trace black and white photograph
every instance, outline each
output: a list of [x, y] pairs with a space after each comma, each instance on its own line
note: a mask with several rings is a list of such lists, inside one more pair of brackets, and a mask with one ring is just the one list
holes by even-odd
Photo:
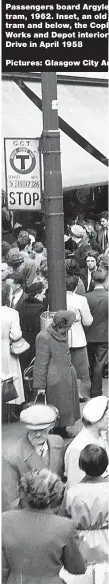
[[[50, 59], [50, 68], [32, 67], [15, 70], [11, 62], [17, 56], [16, 47], [8, 51], [9, 66], [3, 71], [2, 76], [1, 202], [2, 235], [1, 240], [1, 355], [2, 465], [1, 482], [2, 504], [2, 584], [109, 584], [108, 544], [109, 495], [108, 488], [109, 466], [109, 443], [108, 436], [109, 414], [108, 383], [108, 293], [109, 285], [108, 268], [109, 246], [108, 183], [108, 78], [107, 65], [99, 67], [96, 54], [93, 63], [88, 56], [86, 68], [68, 66], [68, 72], [64, 66], [54, 65], [52, 70], [52, 51], [47, 52], [46, 60]], [[106, 34], [106, 4], [101, 4], [98, 11], [103, 24], [97, 28], [97, 34]], [[11, 3], [7, 5], [7, 30], [11, 25], [15, 8]], [[73, 18], [80, 8], [78, 3], [68, 8]], [[57, 22], [60, 21], [61, 6], [57, 5]], [[52, 15], [53, 8], [49, 4], [48, 9]], [[34, 49], [36, 63], [38, 52]], [[94, 35], [94, 25], [90, 34]], [[14, 30], [14, 38], [18, 37]]]

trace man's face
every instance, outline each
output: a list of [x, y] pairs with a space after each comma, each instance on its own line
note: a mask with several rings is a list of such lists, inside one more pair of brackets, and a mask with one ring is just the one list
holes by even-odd
[[88, 256], [86, 259], [86, 264], [89, 270], [92, 271], [96, 268], [96, 259], [92, 256]]
[[51, 424], [49, 427], [41, 429], [33, 430], [30, 431], [30, 433], [31, 439], [34, 444], [36, 447], [39, 446], [43, 445], [46, 440], [47, 442], [48, 435], [51, 428]]
[[101, 226], [103, 229], [107, 229], [106, 228], [108, 224], [108, 222], [106, 218], [104, 217], [105, 218], [102, 217], [100, 221]]

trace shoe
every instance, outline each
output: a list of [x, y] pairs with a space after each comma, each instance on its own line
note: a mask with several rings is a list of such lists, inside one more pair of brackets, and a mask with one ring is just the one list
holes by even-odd
[[86, 397], [79, 396], [79, 402], [82, 403], [86, 403], [88, 400], [88, 398]]

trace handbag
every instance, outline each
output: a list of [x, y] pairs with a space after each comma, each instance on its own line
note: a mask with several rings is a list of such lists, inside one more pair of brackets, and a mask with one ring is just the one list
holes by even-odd
[[18, 356], [25, 352], [30, 348], [30, 344], [22, 337], [20, 337], [22, 338], [16, 341], [12, 341], [11, 345], [10, 346], [10, 350], [12, 355], [17, 356]]
[[16, 389], [14, 384], [13, 377], [10, 377], [2, 381], [2, 404], [4, 404], [17, 398], [18, 396]]

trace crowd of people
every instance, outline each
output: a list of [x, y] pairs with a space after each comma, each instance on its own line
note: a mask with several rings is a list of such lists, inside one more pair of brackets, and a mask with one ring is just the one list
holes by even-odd
[[[105, 584], [108, 573], [108, 459], [109, 455], [108, 442], [108, 399], [103, 393], [103, 378], [108, 376], [108, 255], [109, 251], [108, 234], [108, 213], [102, 213], [97, 228], [89, 221], [70, 220], [65, 226], [66, 310], [60, 310], [53, 314], [49, 313], [49, 299], [47, 253], [46, 242], [39, 240], [34, 229], [24, 229], [22, 224], [17, 223], [12, 227], [8, 210], [3, 209], [2, 259], [1, 266], [2, 294], [1, 323], [2, 341], [2, 377], [3, 421], [17, 422], [20, 418], [20, 425], [24, 428], [22, 438], [18, 440], [3, 453], [2, 468], [2, 477], [3, 493], [2, 497], [3, 525], [2, 537], [3, 545], [3, 582], [29, 584], [57, 584], [62, 581], [71, 584], [86, 582], [93, 584], [100, 564], [100, 583]], [[12, 399], [10, 387], [15, 389], [16, 398]]]

